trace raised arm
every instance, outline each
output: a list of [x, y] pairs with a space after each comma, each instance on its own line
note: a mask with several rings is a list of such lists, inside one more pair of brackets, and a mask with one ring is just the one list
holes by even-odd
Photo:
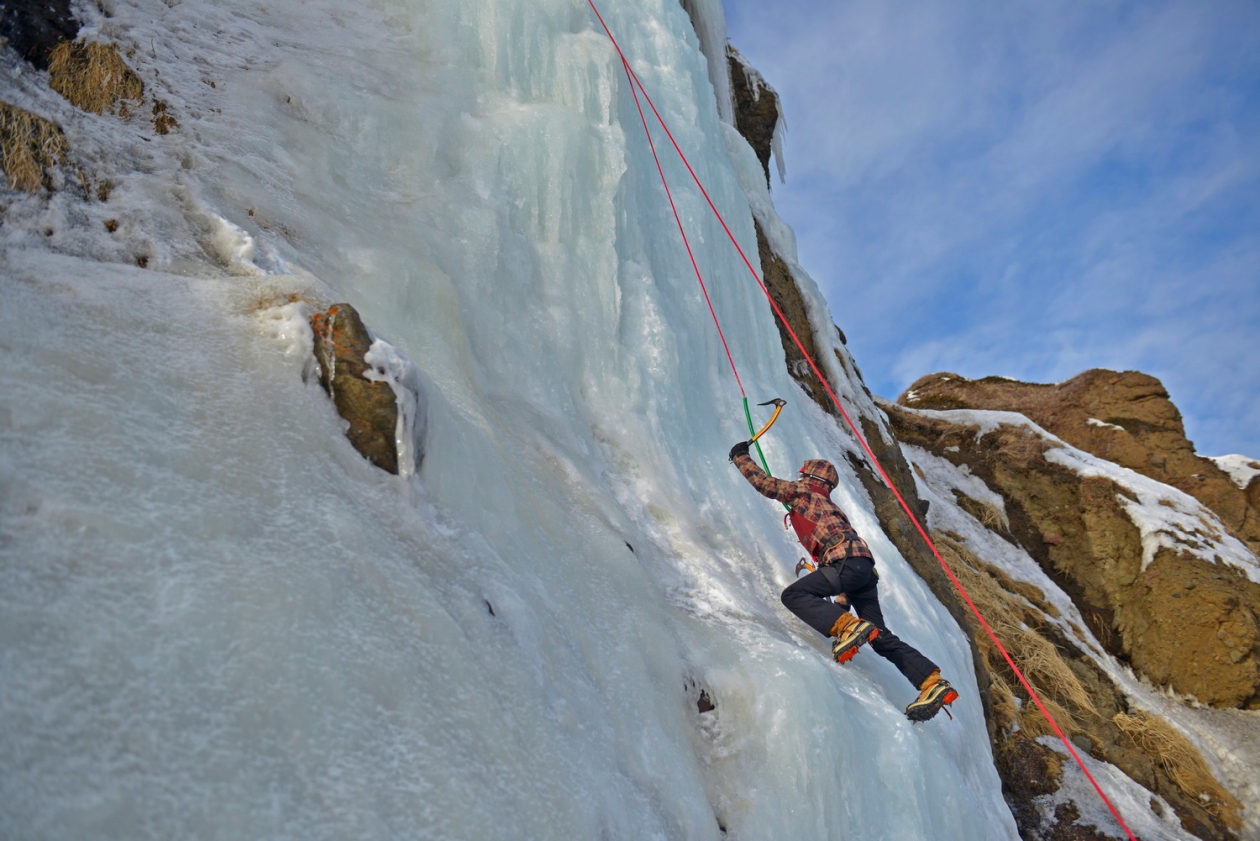
[[741, 451], [733, 450], [731, 456], [732, 461], [747, 481], [763, 496], [790, 504], [802, 494], [801, 490], [797, 482], [783, 480], [772, 477], [762, 470], [749, 455], [746, 447]]

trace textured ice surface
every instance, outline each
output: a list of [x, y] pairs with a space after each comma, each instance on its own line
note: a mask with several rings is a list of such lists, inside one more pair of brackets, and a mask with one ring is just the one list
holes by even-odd
[[[28, 72], [6, 95], [61, 122], [92, 173], [115, 183], [109, 202], [5, 196], [0, 398], [0, 838], [687, 839], [727, 838], [1015, 839], [989, 751], [965, 638], [885, 538], [842, 454], [855, 445], [792, 384], [768, 307], [697, 193], [675, 192], [750, 397], [791, 401], [766, 450], [779, 473], [822, 453], [845, 470], [835, 497], [870, 541], [881, 565], [886, 617], [941, 666], [963, 693], [953, 720], [912, 727], [901, 711], [916, 693], [888, 663], [868, 653], [837, 669], [824, 642], [778, 603], [798, 556], [776, 506], [756, 495], [725, 460], [731, 443], [747, 436], [735, 385], [675, 228], [614, 53], [584, 4], [561, 0], [376, 3], [117, 0], [87, 31], [123, 44], [152, 94], [167, 101], [181, 128], [155, 136], [144, 121], [79, 115]], [[373, 331], [418, 367], [428, 402], [424, 459], [412, 478], [387, 476], [357, 455], [310, 370], [306, 299], [353, 302]], [[602, 10], [745, 251], [757, 254], [749, 206], [690, 22], [674, 0], [605, 0]], [[859, 412], [875, 413], [858, 384], [841, 380]], [[700, 717], [694, 687], [705, 686], [718, 708]], [[812, 317], [830, 331], [823, 300], [809, 287]], [[704, 21], [721, 20], [717, 0], [706, 0]]]

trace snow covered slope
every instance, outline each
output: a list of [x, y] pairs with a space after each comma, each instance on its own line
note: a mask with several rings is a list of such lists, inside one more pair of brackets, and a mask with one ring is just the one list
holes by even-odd
[[[107, 202], [84, 200], [71, 179], [53, 196], [3, 193], [0, 417], [0, 838], [71, 838], [713, 838], [1013, 839], [1015, 826], [999, 792], [963, 636], [881, 534], [859, 484], [847, 474], [836, 494], [879, 556], [890, 623], [942, 665], [964, 694], [954, 720], [913, 728], [901, 712], [914, 693], [889, 664], [868, 654], [839, 670], [818, 638], [777, 603], [798, 556], [774, 506], [754, 494], [725, 460], [729, 444], [746, 436], [736, 389], [657, 180], [616, 56], [586, 4], [570, 0], [455, 0], [348, 5], [327, 0], [109, 0], [81, 34], [117, 43], [180, 127], [161, 137], [144, 120], [82, 114], [47, 88], [44, 74], [6, 68], [4, 98], [62, 124], [86, 175], [113, 186]], [[429, 398], [425, 460], [410, 480], [388, 476], [358, 457], [308, 369], [309, 338], [288, 299], [353, 302], [369, 325], [415, 363]], [[605, 0], [601, 8], [746, 251], [756, 253], [748, 199], [735, 172], [757, 166], [750, 151], [734, 163], [689, 16], [676, 0]], [[776, 472], [854, 446], [790, 381], [769, 310], [694, 191], [676, 193], [750, 397], [792, 401], [767, 448]], [[700, 687], [718, 707], [697, 713]]]

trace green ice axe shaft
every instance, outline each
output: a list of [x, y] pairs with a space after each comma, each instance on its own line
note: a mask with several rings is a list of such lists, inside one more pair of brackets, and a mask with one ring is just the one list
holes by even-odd
[[755, 442], [766, 433], [777, 420], [783, 408], [786, 404], [786, 401], [780, 398], [775, 398], [771, 400], [757, 405], [759, 406], [774, 405], [775, 409], [770, 419], [750, 438], [750, 443]]
[[774, 424], [787, 402], [778, 397], [758, 405], [763, 406], [772, 404], [776, 407], [771, 418], [759, 431], [755, 431], [747, 398], [742, 401], [749, 431], [752, 436], [749, 441], [756, 449], [759, 458], [766, 473], [772, 475], [758, 441], [770, 428]]

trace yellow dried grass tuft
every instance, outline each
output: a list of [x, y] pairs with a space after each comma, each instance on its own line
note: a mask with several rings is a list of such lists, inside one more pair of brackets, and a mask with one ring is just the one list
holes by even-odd
[[1138, 747], [1162, 767], [1172, 781], [1186, 794], [1204, 804], [1205, 808], [1229, 827], [1236, 830], [1241, 828], [1240, 803], [1221, 786], [1211, 773], [1201, 755], [1188, 740], [1167, 721], [1139, 710], [1132, 713], [1118, 713], [1112, 719], [1113, 723]]
[[120, 116], [129, 117], [128, 101], [142, 101], [145, 87], [138, 76], [126, 63], [120, 54], [117, 45], [108, 45], [80, 40], [76, 42], [63, 41], [52, 50], [49, 59], [50, 86], [78, 108], [94, 113], [103, 114], [117, 109]]
[[157, 99], [152, 107], [153, 121], [154, 128], [157, 133], [161, 135], [167, 135], [172, 129], [180, 127], [178, 121], [168, 113], [168, 107], [166, 103]]
[[250, 285], [245, 307], [251, 312], [260, 312], [298, 302], [306, 303], [318, 309], [327, 308], [330, 304], [310, 288], [294, 289], [270, 283], [255, 282]]
[[[1011, 586], [1018, 584], [1001, 571], [983, 562], [961, 542], [943, 533], [932, 535], [951, 567], [1048, 710], [1065, 732], [1080, 731], [1079, 715], [1086, 714], [1099, 715], [1089, 693], [1054, 644], [1035, 630], [1042, 620], [1030, 604], [1044, 610], [1044, 594], [1037, 588]], [[1019, 715], [1021, 730], [1034, 737], [1054, 733], [1032, 701], [1023, 705]], [[985, 634], [977, 641], [995, 679], [1009, 669], [1004, 658]], [[1014, 697], [1013, 689], [1003, 680], [995, 680], [996, 693], [1006, 693]], [[1006, 704], [1005, 698], [996, 703]]]
[[1028, 627], [1020, 627], [1004, 624], [998, 631], [1000, 637], [1008, 640], [1006, 647], [1019, 664], [1025, 676], [1042, 697], [1047, 694], [1054, 699], [1071, 703], [1076, 709], [1099, 715], [1089, 693], [1052, 642]]
[[[1028, 701], [1023, 706], [1020, 717], [1021, 733], [1029, 738], [1035, 739], [1044, 736], [1058, 737], [1048, 721], [1032, 701]], [[1037, 692], [1044, 706], [1066, 735], [1082, 730], [1075, 716], [1065, 707], [1043, 692]]]
[[10, 188], [34, 193], [42, 186], [50, 186], [49, 173], [53, 167], [63, 162], [70, 148], [60, 128], [50, 121], [8, 103], [0, 101], [0, 148], [2, 163]]

